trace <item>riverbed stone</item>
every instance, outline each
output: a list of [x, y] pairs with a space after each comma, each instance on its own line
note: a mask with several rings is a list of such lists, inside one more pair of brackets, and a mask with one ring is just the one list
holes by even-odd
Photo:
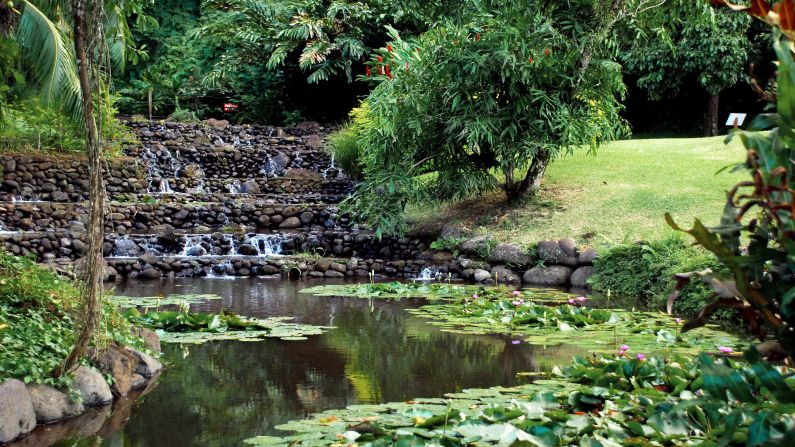
[[285, 219], [284, 220], [284, 221], [279, 224], [279, 228], [282, 229], [291, 229], [300, 228], [301, 226], [301, 220], [297, 217], [293, 216]]
[[523, 266], [532, 263], [532, 257], [524, 248], [517, 244], [511, 243], [502, 243], [495, 246], [488, 258], [490, 262], [509, 264], [515, 266]]
[[592, 248], [587, 248], [579, 253], [579, 264], [584, 265], [591, 265], [595, 261], [598, 256], [598, 252]]
[[473, 276], [475, 281], [478, 282], [485, 282], [491, 279], [491, 273], [488, 271], [481, 269], [476, 269], [474, 272]]
[[78, 402], [73, 402], [68, 395], [48, 385], [36, 384], [27, 386], [36, 416], [37, 423], [51, 423], [70, 418], [85, 411], [82, 403]]
[[530, 285], [555, 286], [563, 286], [568, 283], [572, 273], [571, 268], [559, 265], [554, 265], [550, 266], [536, 266], [525, 272], [522, 279], [525, 284]]
[[594, 272], [594, 268], [591, 266], [583, 266], [576, 269], [571, 275], [570, 282], [573, 287], [584, 288], [588, 287], [588, 281]]
[[521, 278], [513, 271], [505, 266], [494, 266], [491, 270], [491, 274], [493, 278], [501, 283], [510, 284], [521, 283]]
[[[558, 264], [571, 267], [575, 267], [579, 265], [579, 259], [576, 251], [576, 247], [572, 250], [570, 240], [564, 240], [558, 241], [551, 240], [539, 242], [538, 247], [538, 257], [547, 265], [551, 265]], [[560, 241], [564, 241], [562, 246]]]
[[162, 275], [160, 271], [154, 268], [148, 268], [143, 270], [139, 273], [137, 277], [138, 279], [147, 280], [160, 279]]
[[80, 393], [82, 399], [82, 403], [86, 406], [99, 406], [108, 404], [112, 402], [113, 396], [110, 387], [105, 379], [100, 372], [87, 366], [82, 365], [75, 370], [74, 375], [75, 386]]
[[28, 433], [34, 429], [36, 425], [36, 416], [30, 394], [24, 383], [16, 379], [10, 379], [0, 384], [0, 443], [8, 442]]
[[125, 349], [138, 359], [138, 364], [135, 372], [147, 378], [151, 378], [162, 370], [163, 366], [158, 360], [147, 354], [133, 348], [128, 347]]
[[468, 253], [475, 254], [479, 254], [487, 249], [489, 245], [490, 241], [487, 236], [475, 236], [461, 243], [459, 247], [461, 251]]
[[138, 358], [128, 351], [121, 347], [116, 345], [111, 345], [102, 350], [92, 349], [89, 353], [94, 363], [103, 373], [112, 375], [114, 382], [111, 388], [114, 394], [122, 396], [126, 396], [131, 389], [132, 385], [132, 377], [136, 372], [139, 362]]

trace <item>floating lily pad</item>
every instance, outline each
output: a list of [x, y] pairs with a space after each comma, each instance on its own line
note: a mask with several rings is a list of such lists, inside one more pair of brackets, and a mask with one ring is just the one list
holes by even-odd
[[142, 307], [155, 308], [163, 306], [169, 306], [187, 304], [198, 304], [213, 300], [222, 300], [221, 296], [213, 294], [172, 294], [165, 296], [147, 296], [143, 297], [127, 296], [109, 296], [108, 299], [122, 308]]
[[336, 285], [322, 285], [301, 290], [301, 293], [327, 297], [331, 296], [384, 299], [417, 298], [423, 298], [429, 300], [458, 300], [475, 296], [491, 299], [499, 299], [509, 297], [547, 303], [564, 303], [573, 296], [562, 291], [549, 289], [516, 290], [508, 287], [491, 287], [475, 285], [465, 285], [442, 283], [412, 283], [391, 282], [387, 283]]

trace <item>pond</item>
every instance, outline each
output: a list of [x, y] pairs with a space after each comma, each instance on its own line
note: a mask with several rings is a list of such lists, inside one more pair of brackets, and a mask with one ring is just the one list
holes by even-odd
[[303, 288], [330, 282], [296, 282], [256, 279], [197, 279], [166, 279], [161, 282], [130, 282], [117, 284], [116, 295], [143, 296], [178, 294], [215, 294], [223, 298], [191, 306], [192, 310], [217, 312], [224, 308], [251, 317], [292, 316], [300, 323], [336, 327], [324, 334], [301, 341], [270, 339], [253, 342], [224, 341], [193, 345], [163, 344], [163, 360], [167, 367], [154, 390], [135, 405], [126, 424], [114, 431], [103, 430], [104, 439], [84, 439], [78, 444], [116, 446], [224, 446], [241, 445], [243, 439], [262, 434], [281, 434], [275, 426], [313, 413], [354, 404], [404, 401], [423, 396], [437, 396], [467, 388], [519, 384], [517, 373], [544, 370], [571, 358], [575, 351], [565, 347], [543, 348], [497, 336], [454, 334], [443, 332], [427, 320], [410, 314], [405, 309], [421, 306], [423, 300], [413, 299], [378, 301], [341, 297], [319, 297], [298, 293]]

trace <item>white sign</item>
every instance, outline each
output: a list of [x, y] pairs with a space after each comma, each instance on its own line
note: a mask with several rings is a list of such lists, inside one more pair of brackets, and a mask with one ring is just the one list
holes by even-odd
[[725, 124], [727, 126], [742, 126], [747, 115], [744, 113], [730, 113], [730, 114]]

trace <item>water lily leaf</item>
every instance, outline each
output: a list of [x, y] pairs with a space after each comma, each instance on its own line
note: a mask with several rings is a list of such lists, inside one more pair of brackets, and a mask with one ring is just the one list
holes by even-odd
[[464, 423], [452, 429], [457, 433], [463, 437], [481, 437], [481, 441], [488, 442], [494, 442], [503, 445], [509, 445], [517, 440], [517, 434], [520, 430], [510, 424], [504, 423], [490, 425], [469, 423]]

